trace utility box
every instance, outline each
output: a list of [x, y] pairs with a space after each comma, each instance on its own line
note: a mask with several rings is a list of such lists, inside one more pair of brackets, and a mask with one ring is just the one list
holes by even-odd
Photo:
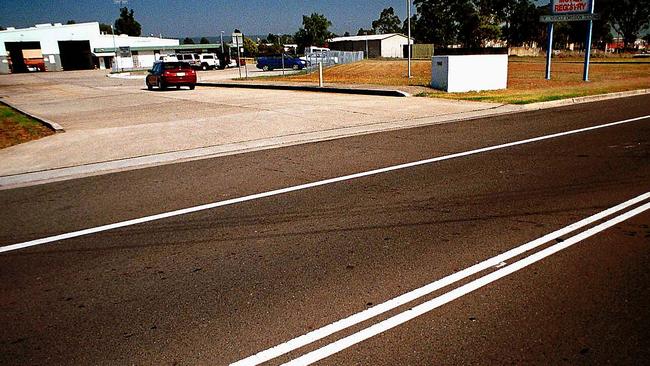
[[507, 89], [508, 67], [508, 55], [504, 54], [495, 55], [489, 54], [485, 55], [432, 56], [432, 70], [431, 87], [437, 89], [449, 92], [462, 92]]

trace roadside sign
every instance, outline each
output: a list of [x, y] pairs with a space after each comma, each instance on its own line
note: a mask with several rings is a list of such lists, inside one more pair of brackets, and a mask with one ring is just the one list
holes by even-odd
[[232, 43], [238, 46], [243, 45], [243, 34], [241, 33], [232, 33]]
[[119, 56], [125, 58], [131, 57], [131, 51], [129, 46], [121, 46], [123, 47], [119, 47]]
[[540, 16], [540, 22], [548, 23], [553, 22], [577, 21], [601, 20], [601, 14], [564, 14], [562, 15], [546, 15]]
[[589, 81], [589, 69], [593, 28], [593, 22], [600, 19], [600, 15], [594, 13], [594, 4], [595, 0], [553, 0], [549, 3], [551, 15], [540, 17], [540, 22], [548, 23], [547, 40], [546, 80], [551, 80], [551, 62], [553, 46], [554, 23], [566, 21], [588, 21], [586, 41], [585, 59], [583, 77], [584, 82]]
[[581, 13], [586, 14], [592, 12], [593, 4], [593, 0], [553, 0], [551, 4], [551, 12], [554, 14], [579, 14]]

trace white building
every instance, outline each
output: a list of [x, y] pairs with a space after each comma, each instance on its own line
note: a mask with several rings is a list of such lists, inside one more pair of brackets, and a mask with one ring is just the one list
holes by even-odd
[[117, 56], [117, 68], [147, 68], [151, 66], [158, 55], [166, 50], [173, 52], [180, 42], [176, 39], [165, 39], [153, 37], [132, 37], [123, 35], [117, 36], [101, 33], [97, 22], [63, 25], [59, 23], [51, 24], [40, 24], [33, 27], [21, 29], [10, 28], [0, 32], [0, 73], [22, 72], [26, 71], [25, 58], [36, 54], [42, 55], [45, 71], [53, 71], [91, 69], [96, 68], [103, 69], [112, 67], [115, 56]]
[[387, 58], [404, 58], [404, 49], [409, 43], [414, 44], [413, 40], [402, 34], [396, 33], [389, 34], [367, 35], [356, 36], [338, 37], [328, 40], [329, 48], [333, 50], [344, 51], [361, 51], [365, 52], [367, 57], [372, 58], [382, 57]]

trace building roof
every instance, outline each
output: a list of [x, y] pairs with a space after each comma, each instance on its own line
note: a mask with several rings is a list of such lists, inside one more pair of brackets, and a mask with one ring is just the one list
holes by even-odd
[[329, 40], [330, 43], [349, 41], [363, 41], [382, 40], [396, 36], [399, 36], [405, 38], [409, 38], [405, 35], [400, 33], [391, 33], [387, 34], [367, 35], [352, 36], [342, 37], [336, 37]]

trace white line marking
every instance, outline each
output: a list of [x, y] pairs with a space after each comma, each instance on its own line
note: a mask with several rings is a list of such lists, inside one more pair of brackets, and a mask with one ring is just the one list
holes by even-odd
[[459, 153], [402, 164], [328, 179], [265, 192], [217, 202], [192, 207], [149, 216], [100, 226], [58, 235], [0, 247], [0, 253], [12, 251], [72, 238], [139, 224], [211, 209], [259, 199], [340, 182], [423, 165], [482, 153], [555, 138], [624, 124], [650, 118], [650, 115], [644, 116], [596, 126], [542, 136], [534, 138], [487, 147]]
[[650, 209], [650, 202], [629, 211], [608, 221], [589, 229], [562, 242], [535, 253], [513, 264], [496, 271], [417, 306], [413, 308], [325, 346], [284, 364], [288, 366], [299, 365], [308, 365], [318, 361], [404, 323], [487, 285], [520, 270], [605, 230], [643, 212]]
[[477, 264], [419, 288], [340, 320], [283, 343], [231, 364], [231, 366], [249, 366], [258, 365], [312, 343], [340, 331], [365, 321], [450, 285], [489, 268], [497, 266], [504, 262], [549, 242], [614, 214], [650, 198], [649, 192], [591, 216], [558, 230]]

